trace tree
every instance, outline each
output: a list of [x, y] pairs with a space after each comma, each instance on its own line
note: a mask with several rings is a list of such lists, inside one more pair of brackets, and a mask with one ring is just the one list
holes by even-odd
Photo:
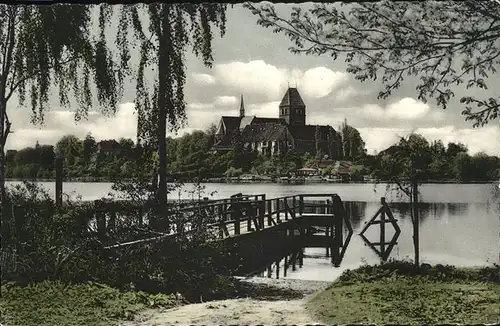
[[468, 150], [467, 146], [461, 143], [457, 143], [451, 142], [447, 144], [446, 154], [449, 158], [453, 158], [455, 157], [460, 153], [466, 153], [469, 151]]
[[8, 109], [14, 93], [18, 96], [20, 106], [28, 105], [32, 112], [32, 123], [43, 124], [44, 113], [48, 106], [51, 86], [57, 86], [60, 105], [66, 107], [70, 106], [69, 94], [73, 94], [78, 106], [75, 113], [76, 120], [86, 117], [89, 107], [95, 106], [91, 84], [95, 84], [97, 99], [101, 112], [109, 115], [115, 112], [121, 93], [121, 83], [123, 79], [127, 58], [122, 57], [119, 65], [106, 45], [105, 29], [108, 24], [104, 18], [109, 7], [105, 5], [99, 6], [99, 36], [90, 32], [93, 25], [92, 12], [95, 6], [72, 4], [56, 4], [51, 6], [19, 5], [0, 5], [0, 171], [0, 202], [5, 204], [5, 145], [13, 123], [9, 120]]
[[[187, 46], [191, 45], [194, 53], [201, 58], [206, 66], [210, 67], [213, 61], [211, 43], [213, 37], [212, 24], [219, 28], [222, 36], [225, 31], [225, 19], [226, 4], [207, 3], [201, 4], [181, 3], [183, 4], [152, 3], [148, 4], [129, 5], [121, 7], [117, 40], [123, 57], [129, 56], [129, 26], [132, 27], [135, 39], [139, 42], [140, 54], [136, 78], [136, 98], [134, 102], [138, 115], [138, 139], [143, 145], [158, 149], [159, 158], [159, 181], [157, 197], [160, 217], [164, 218], [167, 200], [166, 165], [166, 135], [167, 127], [172, 130], [177, 130], [184, 124], [186, 119], [184, 95], [184, 86], [186, 77], [185, 66], [185, 53]], [[152, 86], [146, 84], [145, 71], [149, 68], [153, 68], [158, 74]], [[145, 29], [144, 22], [140, 17], [140, 9], [144, 9], [148, 14], [149, 26]]]
[[66, 168], [69, 168], [73, 166], [81, 155], [83, 151], [83, 142], [74, 135], [65, 135], [56, 143], [55, 150], [56, 155], [60, 155], [64, 160]]
[[410, 84], [415, 82], [413, 77], [419, 77], [420, 81], [416, 88], [419, 99], [425, 102], [429, 98], [435, 98], [439, 107], [446, 108], [448, 103], [460, 88], [476, 88], [483, 91], [484, 97], [464, 96], [460, 100], [465, 106], [462, 112], [467, 121], [473, 121], [474, 126], [481, 126], [498, 117], [500, 104], [495, 94], [488, 94], [486, 80], [497, 72], [500, 52], [498, 45], [500, 25], [500, 4], [496, 1], [360, 1], [356, 3], [334, 5], [325, 3], [314, 5], [312, 9], [304, 11], [299, 8], [293, 8], [290, 18], [280, 17], [272, 5], [256, 6], [250, 3], [245, 4], [258, 19], [257, 23], [278, 33], [284, 33], [294, 45], [289, 49], [293, 53], [304, 53], [308, 55], [328, 55], [335, 60], [339, 58], [345, 59], [348, 71], [361, 81], [380, 79], [383, 86], [378, 98], [386, 98], [404, 83], [407, 76]]
[[95, 139], [91, 134], [92, 133], [88, 133], [83, 141], [83, 160], [85, 165], [88, 166], [93, 156], [96, 155], [97, 149], [97, 143]]
[[132, 139], [123, 137], [118, 140], [121, 156], [121, 158], [126, 159], [132, 159], [133, 157], [134, 143]]
[[407, 138], [401, 137], [400, 142], [379, 155], [379, 167], [374, 171], [374, 175], [378, 180], [382, 180], [396, 184], [401, 191], [409, 197], [412, 210], [411, 216], [413, 227], [413, 238], [415, 257], [415, 264], [419, 266], [419, 232], [418, 187], [421, 182], [429, 179], [429, 166], [432, 161], [432, 156], [430, 150], [430, 144], [425, 138], [420, 135], [411, 133]]
[[321, 161], [322, 155], [320, 143], [320, 130], [319, 125], [316, 125], [315, 130], [315, 155], [317, 160], [320, 161]]
[[365, 142], [363, 140], [358, 130], [352, 126], [348, 125], [345, 119], [341, 127], [342, 139], [343, 157], [348, 160], [357, 161], [363, 158], [366, 154]]

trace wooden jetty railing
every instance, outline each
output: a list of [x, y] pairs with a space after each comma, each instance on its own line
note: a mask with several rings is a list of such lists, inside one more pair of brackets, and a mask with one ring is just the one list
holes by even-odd
[[[157, 236], [109, 245], [105, 248], [114, 248], [132, 245], [164, 238], [181, 236], [186, 237], [197, 235], [201, 232], [212, 235], [216, 240], [223, 240], [260, 232], [277, 232], [284, 231], [288, 234], [297, 237], [297, 241], [308, 247], [327, 247], [327, 252], [331, 252], [332, 263], [338, 266], [344, 255], [348, 243], [353, 232], [340, 197], [335, 194], [304, 194], [267, 199], [264, 194], [254, 195], [247, 195], [239, 194], [229, 198], [208, 202], [202, 202], [182, 207], [174, 206], [169, 207], [169, 214], [170, 222], [173, 226], [173, 232], [165, 232]], [[108, 229], [115, 226], [111, 220], [100, 216], [97, 223], [99, 229]], [[348, 237], [344, 239], [343, 231], [344, 225], [348, 230]], [[324, 229], [324, 235], [317, 235], [318, 231]], [[102, 237], [106, 232], [101, 230], [99, 233]], [[112, 214], [107, 213], [111, 216], [116, 216], [116, 212]]]

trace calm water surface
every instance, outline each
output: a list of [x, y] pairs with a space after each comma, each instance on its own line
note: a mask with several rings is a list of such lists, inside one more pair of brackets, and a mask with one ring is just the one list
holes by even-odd
[[[497, 184], [427, 184], [420, 187], [422, 203], [420, 209], [420, 236], [421, 258], [423, 262], [473, 266], [490, 264], [498, 261], [500, 250], [500, 220]], [[392, 251], [391, 257], [398, 258], [413, 257], [413, 252], [411, 222], [406, 198], [395, 191], [387, 190], [385, 185], [361, 184], [319, 184], [297, 185], [275, 184], [205, 184], [205, 197], [212, 193], [212, 198], [225, 198], [240, 192], [247, 194], [265, 194], [269, 198], [305, 193], [336, 193], [344, 200], [352, 224], [355, 230], [340, 269], [332, 267], [329, 259], [324, 257], [325, 249], [307, 249], [303, 268], [294, 272], [289, 271], [287, 277], [316, 280], [334, 280], [343, 270], [355, 268], [364, 262], [371, 263], [380, 262], [375, 253], [367, 247], [358, 235], [364, 225], [376, 212], [380, 206], [380, 196], [386, 198], [402, 231], [397, 244]], [[79, 195], [85, 200], [93, 200], [103, 197], [107, 197], [111, 190], [111, 183], [64, 183], [64, 192], [74, 198]], [[188, 192], [193, 189], [193, 185], [187, 183], [181, 191], [170, 195], [172, 199], [186, 199], [199, 196]], [[367, 237], [374, 240], [378, 239], [378, 227], [374, 226], [367, 232]], [[51, 193], [54, 194], [54, 183], [39, 183]], [[9, 182], [9, 186], [20, 182]], [[388, 231], [387, 237], [393, 235]]]

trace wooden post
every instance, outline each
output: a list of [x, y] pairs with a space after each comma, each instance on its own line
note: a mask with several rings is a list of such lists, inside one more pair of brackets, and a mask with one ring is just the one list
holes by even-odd
[[288, 213], [289, 208], [288, 203], [288, 198], [285, 197], [284, 200], [285, 217], [285, 220], [288, 221], [289, 217], [288, 219], [289, 211]]
[[235, 202], [234, 201], [231, 205], [233, 214], [234, 224], [234, 229], [235, 235], [239, 235], [240, 233], [240, 226], [241, 212], [239, 203]]
[[292, 218], [296, 218], [297, 216], [297, 209], [296, 196], [293, 196], [292, 199], [293, 210], [293, 214]]
[[341, 248], [343, 240], [343, 218], [344, 210], [342, 206], [342, 202], [338, 196], [332, 198], [333, 209], [334, 213], [334, 237], [332, 243], [333, 245], [331, 251], [331, 260], [335, 267], [340, 267], [340, 261], [341, 257], [340, 256]]
[[253, 231], [252, 224], [252, 217], [253, 219], [255, 212], [256, 214], [256, 207], [254, 203], [250, 204], [245, 205], [246, 209], [245, 209], [247, 221], [247, 232], [251, 232]]
[[100, 200], [95, 200], [97, 201], [94, 201], [95, 212], [97, 231], [99, 240], [104, 240], [106, 235], [106, 222], [104, 208]]
[[281, 213], [280, 208], [281, 210], [280, 205], [281, 207], [280, 203], [280, 199], [278, 197], [276, 200], [276, 204], [277, 218], [277, 222], [278, 224], [281, 223], [280, 215]]
[[223, 207], [225, 204], [223, 203], [221, 204], [217, 204], [215, 207], [216, 213], [219, 219], [219, 238], [224, 238], [224, 234], [225, 218], [226, 217], [224, 213]]
[[110, 217], [108, 225], [108, 229], [113, 232], [116, 230], [116, 223], [117, 213], [114, 209], [110, 214]]
[[302, 215], [304, 212], [304, 197], [305, 196], [301, 195], [299, 197], [299, 215]]
[[412, 181], [412, 192], [413, 226], [413, 236], [415, 255], [415, 265], [418, 266], [420, 265], [419, 260], [419, 222], [418, 199], [418, 185], [415, 176]]
[[288, 255], [286, 255], [284, 259], [284, 277], [288, 276], [287, 275], [288, 263]]
[[380, 251], [382, 255], [383, 259], [381, 260], [386, 261], [387, 258], [385, 254], [385, 229], [386, 205], [385, 198], [381, 196], [381, 206], [382, 204], [383, 208], [381, 211], [380, 218], [381, 219], [380, 226]]
[[137, 218], [138, 220], [138, 224], [139, 226], [143, 226], [144, 221], [143, 218], [143, 209], [144, 208], [140, 207], [138, 209], [138, 214]]
[[266, 198], [265, 193], [262, 197], [259, 207], [259, 223], [261, 228], [264, 229], [266, 209]]
[[272, 264], [270, 264], [267, 269], [267, 277], [270, 278], [272, 277]]
[[304, 250], [302, 247], [299, 252], [299, 267], [303, 267], [303, 258]]
[[[329, 235], [330, 228], [328, 225], [325, 229], [325, 235], [328, 239]], [[330, 248], [328, 247], [326, 247], [326, 257], [330, 257]]]
[[279, 279], [280, 263], [280, 260], [278, 259], [276, 262], [276, 279]]
[[298, 255], [297, 251], [296, 251], [292, 253], [292, 271], [296, 271], [296, 267], [297, 253]]
[[56, 156], [55, 161], [55, 195], [56, 207], [61, 207], [62, 205], [63, 180], [63, 158], [59, 156]]
[[268, 222], [268, 226], [272, 226], [272, 211], [273, 209], [272, 204], [272, 200], [268, 200], [270, 201], [267, 201], [267, 208]]

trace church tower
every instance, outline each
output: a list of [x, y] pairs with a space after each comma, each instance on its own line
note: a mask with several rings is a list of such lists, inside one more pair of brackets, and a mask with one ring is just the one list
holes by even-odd
[[279, 118], [284, 119], [288, 125], [306, 125], [306, 107], [297, 89], [289, 87], [284, 96], [279, 106]]
[[243, 95], [241, 95], [240, 106], [240, 117], [244, 117], [245, 115], [245, 110], [244, 106]]

